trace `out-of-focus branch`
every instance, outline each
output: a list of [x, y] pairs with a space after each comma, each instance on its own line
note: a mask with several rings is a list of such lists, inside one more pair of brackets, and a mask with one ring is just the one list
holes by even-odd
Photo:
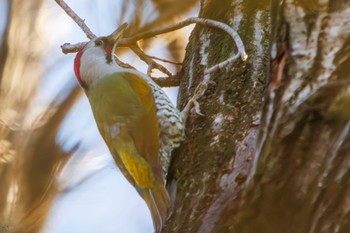
[[[85, 23], [84, 20], [79, 17], [64, 1], [65, 0], [55, 0], [58, 5], [71, 17], [84, 32], [89, 39], [92, 39], [96, 37], [96, 36], [89, 28]], [[82, 44], [80, 43], [79, 43], [80, 45]], [[64, 50], [63, 52], [65, 53]]]

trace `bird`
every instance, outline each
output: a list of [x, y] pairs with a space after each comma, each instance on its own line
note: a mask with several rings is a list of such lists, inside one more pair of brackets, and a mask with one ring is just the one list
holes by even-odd
[[166, 177], [172, 150], [180, 145], [185, 136], [185, 122], [180, 112], [171, 102], [161, 87], [154, 82], [151, 77], [135, 69], [122, 67], [116, 63], [114, 53], [117, 44], [127, 26], [123, 24], [115, 32], [108, 36], [94, 38], [80, 48], [74, 60], [74, 71], [78, 82], [84, 91], [89, 101], [97, 127], [115, 162], [125, 177], [134, 187], [147, 204], [151, 214], [155, 231], [160, 233], [170, 212], [170, 198], [165, 186], [166, 182]]

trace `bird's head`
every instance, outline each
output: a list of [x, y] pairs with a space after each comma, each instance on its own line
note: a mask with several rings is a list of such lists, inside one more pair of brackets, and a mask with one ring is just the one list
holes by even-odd
[[80, 47], [74, 61], [74, 71], [78, 82], [81, 87], [85, 88], [91, 83], [108, 74], [115, 72], [116, 65], [114, 61], [114, 51], [119, 39], [122, 35], [128, 24], [124, 23], [114, 32], [111, 35], [103, 37], [98, 37], [94, 38], [90, 41]]

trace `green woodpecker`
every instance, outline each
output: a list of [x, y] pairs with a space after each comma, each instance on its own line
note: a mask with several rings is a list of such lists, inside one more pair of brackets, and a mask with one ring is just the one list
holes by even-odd
[[100, 133], [108, 147], [117, 165], [126, 178], [136, 189], [147, 204], [152, 216], [153, 222], [156, 232], [160, 232], [169, 213], [170, 203], [169, 197], [165, 187], [165, 173], [167, 171], [172, 149], [178, 147], [184, 136], [184, 123], [180, 113], [172, 104], [164, 92], [149, 76], [133, 69], [128, 69], [118, 66], [114, 59], [114, 49], [126, 25], [123, 25], [118, 31], [110, 36], [93, 39], [80, 49], [76, 56], [74, 63], [74, 70], [78, 81], [88, 98]]

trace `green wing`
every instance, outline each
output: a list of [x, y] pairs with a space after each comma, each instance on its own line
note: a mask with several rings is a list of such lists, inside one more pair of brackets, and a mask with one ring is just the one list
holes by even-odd
[[149, 185], [153, 182], [155, 177], [159, 180], [163, 180], [163, 177], [159, 155], [159, 138], [158, 123], [156, 113], [156, 108], [151, 88], [144, 80], [130, 73], [115, 73], [100, 80], [86, 91], [100, 132], [114, 157], [121, 156], [116, 159], [116, 163], [120, 166], [120, 158], [125, 168], [137, 183], [143, 183]]

